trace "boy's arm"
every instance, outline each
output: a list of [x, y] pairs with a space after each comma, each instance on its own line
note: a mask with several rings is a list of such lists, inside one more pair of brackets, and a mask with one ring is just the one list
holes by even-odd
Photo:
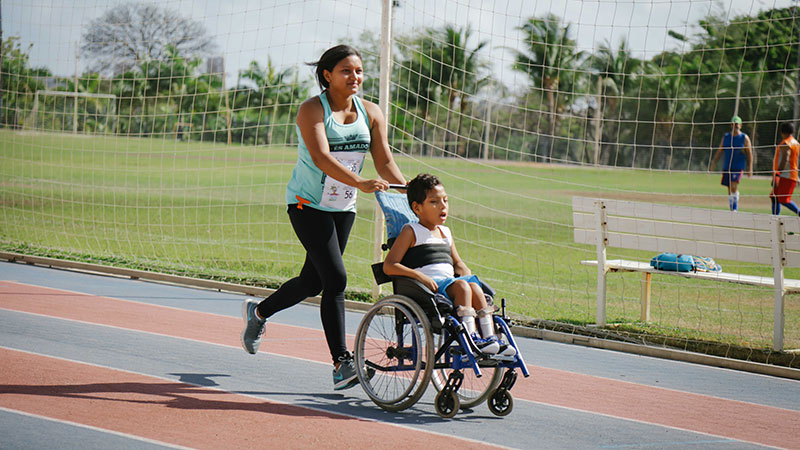
[[753, 158], [752, 145], [749, 136], [745, 136], [745, 153], [747, 161], [747, 173], [748, 177], [752, 177], [753, 173]]
[[386, 275], [393, 276], [401, 276], [416, 279], [435, 293], [438, 288], [436, 282], [431, 278], [416, 270], [404, 266], [401, 262], [406, 252], [415, 242], [414, 232], [409, 226], [403, 228], [393, 244], [383, 264], [383, 270]]
[[453, 261], [454, 271], [457, 276], [461, 276], [472, 275], [471, 271], [461, 258], [456, 249], [454, 239], [451, 244], [451, 254]]
[[723, 152], [723, 146], [724, 138], [720, 143], [720, 145], [714, 154], [709, 166], [709, 170], [713, 170], [716, 166], [718, 160]]

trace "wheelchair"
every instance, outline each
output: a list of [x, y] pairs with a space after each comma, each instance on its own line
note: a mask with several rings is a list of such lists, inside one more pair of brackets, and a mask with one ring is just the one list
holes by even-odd
[[[510, 391], [517, 379], [517, 368], [528, 378], [529, 373], [509, 327], [510, 320], [506, 315], [505, 299], [493, 318], [497, 334], [517, 351], [513, 356], [482, 353], [454, 314], [453, 304], [445, 297], [434, 293], [416, 280], [404, 277], [389, 277], [383, 273], [381, 262], [371, 266], [378, 285], [391, 282], [394, 294], [382, 298], [365, 314], [356, 333], [354, 355], [358, 379], [365, 392], [375, 404], [387, 411], [397, 412], [411, 407], [422, 397], [431, 382], [437, 392], [434, 402], [436, 413], [443, 418], [452, 418], [461, 409], [471, 408], [486, 401], [490, 411], [497, 416], [506, 416], [513, 410], [513, 398]], [[375, 193], [385, 214], [389, 239], [382, 249], [387, 250], [404, 224], [416, 218], [408, 205], [404, 194]], [[491, 305], [496, 292], [484, 283], [483, 288]]]

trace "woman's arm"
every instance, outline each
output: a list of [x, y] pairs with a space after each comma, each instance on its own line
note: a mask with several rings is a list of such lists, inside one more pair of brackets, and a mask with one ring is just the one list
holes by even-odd
[[355, 187], [364, 192], [369, 193], [379, 190], [388, 190], [388, 184], [385, 180], [366, 179], [349, 170], [331, 155], [325, 131], [324, 121], [324, 110], [318, 98], [314, 97], [304, 102], [299, 109], [296, 121], [304, 141], [314, 164], [327, 175], [345, 184]]
[[416, 270], [404, 266], [401, 262], [406, 252], [415, 242], [414, 232], [409, 226], [403, 228], [393, 244], [383, 264], [383, 272], [390, 276], [402, 276], [415, 279], [419, 281], [434, 292], [437, 292], [437, 284], [433, 279]]
[[406, 183], [401, 171], [394, 161], [388, 142], [387, 129], [385, 118], [377, 105], [371, 102], [362, 101], [369, 117], [370, 122], [371, 144], [370, 150], [376, 170], [382, 178], [392, 183], [405, 185]]

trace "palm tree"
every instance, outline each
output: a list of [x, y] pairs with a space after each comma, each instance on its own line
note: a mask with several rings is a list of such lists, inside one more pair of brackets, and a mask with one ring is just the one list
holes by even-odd
[[438, 31], [440, 45], [434, 52], [441, 65], [440, 82], [447, 94], [448, 112], [445, 128], [449, 130], [450, 117], [457, 99], [459, 112], [455, 133], [456, 138], [459, 142], [457, 150], [458, 154], [465, 154], [465, 140], [460, 139], [463, 118], [469, 103], [469, 98], [477, 93], [480, 88], [488, 82], [489, 76], [479, 76], [480, 71], [488, 67], [488, 63], [478, 54], [488, 45], [488, 41], [478, 42], [476, 46], [470, 49], [466, 46], [472, 35], [471, 28], [467, 26], [461, 29], [448, 25], [443, 30]]
[[[251, 90], [247, 90], [247, 94], [242, 97], [245, 103], [243, 107], [247, 110], [253, 107], [272, 109], [267, 116], [269, 125], [276, 123], [280, 107], [290, 106], [292, 101], [297, 101], [298, 87], [294, 80], [294, 69], [290, 67], [279, 71], [270, 58], [268, 58], [266, 66], [262, 67], [257, 61], [251, 61], [249, 68], [240, 72], [240, 78], [252, 82], [256, 87]], [[274, 126], [268, 126], [266, 141], [267, 145], [272, 142], [272, 133]], [[259, 113], [259, 123], [261, 122]]]
[[576, 69], [583, 57], [583, 52], [577, 52], [575, 40], [571, 38], [571, 23], [564, 24], [560, 18], [552, 14], [548, 14], [543, 19], [532, 17], [519, 28], [525, 36], [526, 51], [515, 50], [516, 58], [513, 68], [527, 74], [530, 78], [535, 89], [543, 90], [546, 95], [549, 118], [550, 134], [554, 136], [558, 119], [557, 114], [563, 110], [569, 103], [573, 95], [572, 88], [576, 81], [577, 73]]
[[[597, 106], [598, 132], [597, 138], [602, 141], [603, 120], [607, 112], [617, 111], [616, 142], [620, 142], [622, 131], [620, 125], [623, 113], [623, 108], [618, 108], [619, 102], [624, 101], [625, 85], [636, 79], [643, 66], [643, 61], [633, 57], [627, 42], [624, 38], [617, 49], [612, 49], [610, 42], [607, 40], [600, 44], [596, 53], [589, 58], [589, 65], [596, 73], [600, 87], [600, 99]], [[593, 163], [598, 164], [600, 148], [596, 148], [596, 153]], [[607, 154], [605, 160], [606, 165], [610, 155]]]
[[[454, 134], [460, 136], [463, 115], [469, 104], [469, 99], [488, 81], [488, 77], [479, 75], [488, 66], [488, 62], [481, 57], [481, 51], [488, 45], [488, 41], [478, 42], [474, 47], [470, 47], [472, 32], [470, 27], [457, 28], [449, 24], [440, 29], [430, 28], [416, 38], [407, 41], [407, 45], [401, 45], [401, 53], [404, 53], [397, 78], [399, 86], [405, 86], [408, 91], [401, 96], [406, 99], [408, 106], [420, 109], [423, 120], [421, 140], [425, 141], [425, 124], [429, 121], [430, 105], [438, 103], [439, 99], [443, 100], [448, 110], [444, 127], [448, 131], [452, 111], [458, 101], [459, 116]], [[458, 152], [463, 153], [463, 148], [460, 143]]]

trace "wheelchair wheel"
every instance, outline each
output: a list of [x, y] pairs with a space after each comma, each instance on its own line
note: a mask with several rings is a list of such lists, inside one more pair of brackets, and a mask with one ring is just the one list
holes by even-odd
[[513, 398], [510, 392], [504, 389], [495, 392], [487, 399], [487, 404], [491, 412], [497, 416], [506, 416], [513, 410]]
[[[420, 307], [412, 300], [403, 296], [393, 295], [384, 298], [375, 304], [362, 319], [356, 335], [355, 358], [358, 378], [367, 395], [380, 407], [389, 411], [399, 411], [414, 405], [424, 393], [430, 381], [435, 354], [429, 320]], [[365, 373], [374, 369], [374, 374], [371, 378]]]
[[459, 398], [456, 392], [448, 391], [439, 391], [435, 398], [435, 409], [438, 415], [443, 418], [451, 418], [455, 416], [459, 408]]
[[[471, 408], [484, 402], [487, 398], [499, 385], [502, 380], [503, 374], [503, 369], [498, 367], [481, 367], [482, 377], [478, 378], [471, 368], [465, 368], [461, 370], [464, 376], [461, 386], [456, 393], [458, 396], [461, 408]], [[435, 369], [432, 375], [432, 381], [437, 392], [440, 392], [444, 387], [452, 370], [451, 368]], [[438, 349], [444, 344], [444, 332], [437, 336], [437, 343], [436, 348]], [[444, 362], [439, 359], [438, 363]]]

